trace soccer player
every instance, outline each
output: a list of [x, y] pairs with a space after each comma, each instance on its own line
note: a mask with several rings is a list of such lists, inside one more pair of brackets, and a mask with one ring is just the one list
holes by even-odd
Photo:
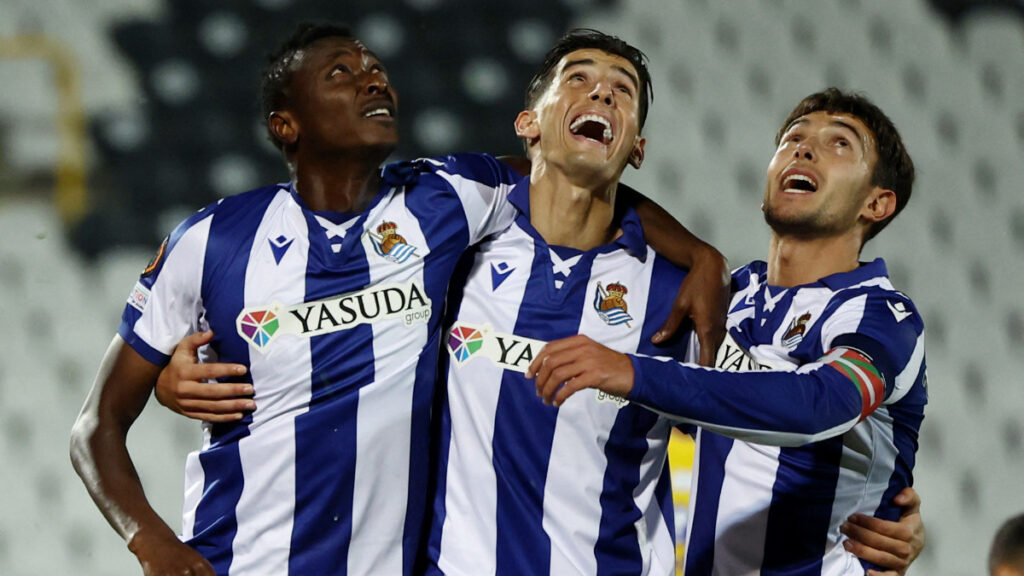
[[581, 389], [592, 388], [700, 425], [685, 567], [686, 576], [713, 574], [863, 574], [865, 566], [845, 550], [840, 524], [853, 513], [893, 520], [900, 513], [891, 500], [900, 489], [911, 484], [919, 428], [927, 399], [923, 323], [909, 298], [892, 287], [881, 259], [862, 264], [858, 258], [864, 243], [885, 227], [910, 199], [915, 169], [896, 129], [884, 113], [864, 97], [830, 89], [803, 99], [782, 125], [768, 170], [763, 209], [772, 232], [767, 262], [754, 262], [734, 272], [734, 293], [728, 319], [729, 334], [713, 369], [615, 352], [581, 336], [550, 344], [530, 365], [539, 395], [559, 407]]
[[531, 179], [517, 184], [508, 197], [519, 212], [514, 225], [480, 245], [465, 261], [448, 301], [452, 324], [447, 341], [447, 386], [440, 412], [438, 473], [429, 541], [427, 574], [469, 575], [480, 574], [672, 574], [675, 560], [666, 452], [672, 422], [647, 410], [601, 394], [586, 394], [557, 409], [542, 404], [524, 373], [544, 342], [583, 332], [622, 351], [669, 354], [686, 359], [686, 339], [679, 335], [658, 349], [649, 340], [671, 308], [673, 296], [684, 275], [647, 246], [643, 228], [633, 211], [614, 211], [617, 183], [627, 164], [640, 168], [646, 143], [641, 134], [652, 91], [644, 54], [619, 39], [593, 31], [574, 31], [563, 37], [550, 52], [527, 89], [526, 108], [516, 119], [516, 132], [525, 141], [532, 166]]
[[988, 569], [991, 576], [1024, 576], [1024, 514], [1020, 514], [1006, 520], [999, 529], [993, 539], [988, 560]]
[[[397, 100], [382, 63], [344, 28], [317, 26], [301, 28], [277, 53], [265, 75], [262, 90], [268, 132], [287, 160], [292, 182], [225, 198], [187, 219], [169, 237], [132, 292], [120, 326], [72, 432], [72, 461], [98, 506], [136, 554], [146, 574], [409, 574], [425, 516], [429, 424], [444, 301], [457, 261], [468, 246], [509, 226], [517, 213], [506, 194], [521, 175], [491, 156], [461, 155], [377, 168], [395, 148]], [[234, 394], [255, 395], [240, 402], [259, 407], [239, 420], [204, 427], [203, 449], [187, 459], [183, 543], [149, 506], [125, 445], [127, 432], [145, 405], [159, 373], [178, 341], [191, 333], [210, 331], [203, 359], [242, 365], [227, 372], [244, 381], [231, 386]], [[692, 256], [690, 264], [715, 251], [685, 234], [672, 252]], [[721, 289], [720, 272], [710, 268], [712, 292]]]

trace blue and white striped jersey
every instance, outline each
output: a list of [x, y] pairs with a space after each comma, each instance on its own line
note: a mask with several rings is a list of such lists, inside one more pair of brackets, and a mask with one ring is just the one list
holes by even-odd
[[205, 359], [246, 364], [255, 390], [256, 410], [239, 423], [204, 425], [204, 444], [186, 463], [183, 538], [212, 562], [219, 574], [409, 574], [412, 568], [426, 510], [430, 419], [445, 297], [455, 265], [468, 246], [509, 225], [517, 212], [507, 201], [507, 192], [520, 176], [490, 156], [460, 155], [385, 167], [381, 191], [354, 224], [312, 212], [289, 185], [272, 186], [225, 199], [193, 215], [174, 231], [156, 261], [138, 282], [126, 308], [119, 334], [153, 364], [164, 364], [178, 341], [188, 333], [211, 328], [216, 338], [202, 353]]
[[439, 465], [428, 549], [430, 574], [471, 575], [673, 574], [674, 557], [671, 491], [665, 454], [673, 422], [648, 410], [593, 390], [580, 391], [559, 408], [544, 405], [524, 372], [545, 342], [581, 333], [618, 350], [668, 354], [684, 360], [688, 337], [678, 337], [666, 348], [655, 348], [649, 341], [669, 313], [684, 273], [654, 253], [646, 244], [636, 213], [628, 212], [619, 223], [624, 233], [611, 244], [576, 254], [547, 245], [529, 222], [529, 182], [514, 187], [509, 199], [524, 212], [508, 230], [484, 242], [460, 264], [465, 287], [449, 299], [447, 394], [441, 405]]
[[927, 401], [923, 324], [911, 301], [892, 287], [881, 259], [846, 273], [834, 274], [811, 284], [786, 289], [767, 285], [765, 262], [755, 262], [734, 272], [734, 293], [728, 320], [729, 337], [718, 353], [717, 377], [709, 378], [707, 369], [651, 358], [633, 358], [637, 377], [631, 400], [700, 424], [686, 548], [686, 576], [720, 574], [863, 575], [863, 563], [843, 548], [839, 526], [854, 512], [895, 520], [901, 511], [891, 503], [900, 489], [911, 484], [919, 431]]

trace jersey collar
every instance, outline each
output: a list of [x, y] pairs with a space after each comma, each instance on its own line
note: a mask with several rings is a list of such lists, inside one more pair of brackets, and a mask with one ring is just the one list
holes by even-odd
[[[645, 261], [647, 253], [646, 246], [647, 246], [641, 222], [638, 215], [632, 207], [627, 207], [622, 210], [617, 210], [611, 226], [620, 227], [623, 233], [610, 244], [596, 249], [603, 252], [602, 248], [622, 247], [641, 261]], [[529, 177], [525, 177], [515, 185], [508, 195], [509, 202], [519, 210], [523, 217], [519, 222], [521, 226], [534, 236], [540, 238], [539, 233], [531, 226], [523, 226], [523, 220], [529, 225], [530, 208], [529, 201], [530, 181]]]
[[882, 258], [877, 258], [870, 262], [863, 262], [855, 269], [850, 271], [833, 274], [820, 279], [819, 282], [833, 291], [863, 283], [873, 278], [888, 276], [886, 264]]

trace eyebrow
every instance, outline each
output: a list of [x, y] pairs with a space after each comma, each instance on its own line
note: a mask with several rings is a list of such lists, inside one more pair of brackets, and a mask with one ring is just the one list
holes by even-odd
[[[577, 66], [588, 65], [594, 65], [597, 63], [592, 59], [580, 59], [578, 60], [572, 60], [567, 62], [563, 69], [563, 74], [572, 68]], [[617, 65], [613, 65], [613, 68], [619, 71], [628, 77], [631, 81], [635, 89], [639, 90], [639, 81], [635, 74], [624, 67]]]
[[[347, 47], [340, 47], [327, 55], [326, 59], [328, 64], [327, 65], [333, 64], [336, 59], [341, 56], [358, 56], [364, 52], [362, 49], [358, 51]], [[371, 68], [375, 66], [386, 72], [386, 68], [373, 51], [365, 50], [365, 53], [369, 55], [373, 60]]]
[[[861, 144], [862, 148], [866, 148], [865, 136], [853, 125], [847, 122], [832, 119], [834, 120], [830, 120], [829, 125], [847, 129], [853, 133], [856, 137], [855, 139]], [[804, 117], [802, 117], [789, 124], [783, 134], [787, 133], [797, 126], [802, 125], [809, 124], [809, 120]]]

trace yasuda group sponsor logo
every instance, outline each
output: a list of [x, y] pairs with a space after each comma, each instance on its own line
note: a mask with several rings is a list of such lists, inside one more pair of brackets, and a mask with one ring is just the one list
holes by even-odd
[[262, 352], [275, 340], [283, 334], [290, 334], [306, 338], [347, 329], [362, 324], [372, 323], [387, 319], [400, 318], [406, 326], [430, 320], [431, 314], [431, 301], [426, 295], [423, 286], [415, 281], [404, 284], [390, 284], [377, 286], [327, 299], [290, 306], [278, 305], [246, 308], [239, 315], [236, 321], [238, 334]]
[[524, 373], [546, 342], [505, 333], [495, 332], [490, 325], [479, 326], [461, 322], [455, 323], [449, 331], [447, 341], [447, 347], [450, 355], [459, 366], [477, 357], [483, 357], [502, 368]]

